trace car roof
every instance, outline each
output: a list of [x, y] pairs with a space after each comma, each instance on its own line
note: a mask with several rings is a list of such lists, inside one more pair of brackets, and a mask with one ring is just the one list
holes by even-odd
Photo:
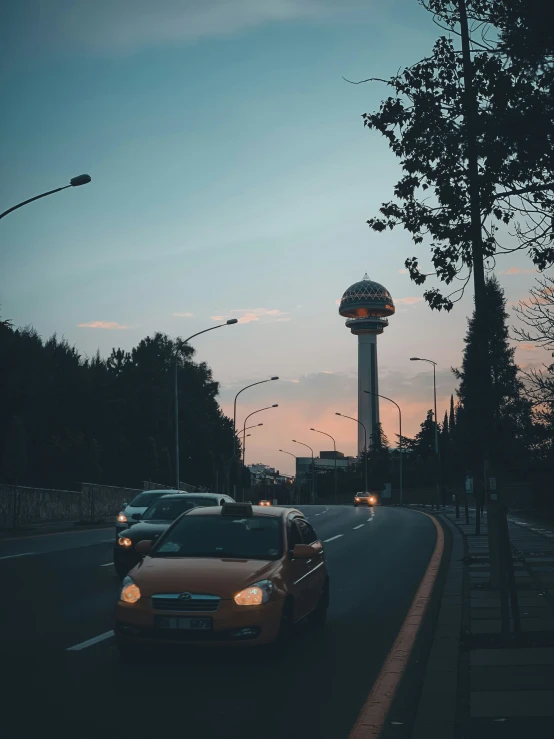
[[[173, 498], [178, 499], [190, 497], [201, 498], [223, 498], [227, 499], [227, 495], [212, 493], [193, 493], [189, 492], [183, 493], [174, 492], [163, 496], [166, 498]], [[227, 501], [230, 502], [230, 500]]]
[[[268, 507], [252, 505], [252, 512], [254, 516], [284, 517], [292, 513], [303, 517], [303, 514], [299, 510], [292, 508], [279, 507], [279, 506]], [[187, 516], [194, 515], [222, 516], [221, 507], [217, 506], [216, 507], [202, 508], [201, 507], [193, 509], [186, 514]]]

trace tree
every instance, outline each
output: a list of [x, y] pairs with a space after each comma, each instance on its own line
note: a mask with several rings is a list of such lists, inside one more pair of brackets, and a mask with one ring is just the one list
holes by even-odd
[[217, 402], [218, 386], [206, 364], [193, 362], [193, 349], [178, 339], [173, 341], [161, 333], [145, 338], [129, 353], [115, 348], [105, 361], [98, 353], [91, 359], [83, 358], [75, 348], [54, 336], [43, 342], [32, 328], [16, 329], [5, 323], [0, 325], [0, 458], [0, 481], [18, 480], [32, 486], [74, 489], [82, 482], [101, 482], [130, 487], [141, 487], [143, 480], [159, 476], [165, 485], [173, 480], [174, 461], [169, 450], [174, 450], [174, 361], [178, 356], [182, 479], [194, 485], [210, 486], [213, 481], [213, 460], [230, 460], [233, 444], [232, 422], [224, 416]]
[[[486, 285], [486, 301], [489, 326], [488, 363], [490, 367], [491, 405], [493, 411], [492, 456], [504, 470], [513, 468], [515, 462], [529, 459], [528, 453], [531, 434], [531, 406], [524, 396], [524, 389], [514, 357], [515, 349], [509, 345], [508, 315], [505, 309], [506, 301], [504, 293], [495, 277], [488, 279]], [[481, 419], [481, 410], [476, 403], [475, 385], [482, 382], [480, 366], [476, 361], [475, 312], [468, 322], [463, 360], [461, 369], [454, 369], [454, 374], [460, 382], [458, 393], [460, 408], [456, 421], [458, 440], [462, 445], [468, 473], [481, 458], [481, 452], [475, 430]]]

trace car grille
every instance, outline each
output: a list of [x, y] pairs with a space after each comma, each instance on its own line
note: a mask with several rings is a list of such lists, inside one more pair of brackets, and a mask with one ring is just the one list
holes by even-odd
[[213, 612], [217, 610], [220, 602], [220, 596], [186, 593], [188, 594], [157, 594], [152, 596], [152, 606], [154, 610], [173, 611], [192, 613], [193, 612]]

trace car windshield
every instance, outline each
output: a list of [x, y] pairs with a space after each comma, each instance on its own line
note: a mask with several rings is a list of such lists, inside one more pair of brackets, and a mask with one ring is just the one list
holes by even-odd
[[238, 517], [206, 515], [200, 516], [184, 516], [161, 538], [152, 552], [152, 557], [199, 557], [273, 560], [282, 556], [283, 544], [280, 518], [257, 516], [244, 518]]
[[152, 504], [142, 516], [141, 520], [145, 521], [150, 520], [157, 520], [172, 521], [184, 512], [200, 505], [207, 505], [204, 503], [200, 503], [198, 498], [197, 500], [182, 497], [185, 499], [168, 499], [160, 498]]
[[153, 502], [159, 499], [161, 495], [159, 492], [143, 492], [138, 495], [130, 504], [131, 507], [146, 507], [150, 506]]

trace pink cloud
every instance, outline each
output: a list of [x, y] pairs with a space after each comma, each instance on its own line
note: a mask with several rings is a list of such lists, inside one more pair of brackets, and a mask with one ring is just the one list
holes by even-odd
[[194, 314], [189, 312], [177, 312], [172, 314], [175, 317], [182, 317], [189, 318], [194, 317]]
[[529, 343], [522, 343], [518, 345], [521, 350], [524, 351], [538, 351], [539, 347], [533, 344]]
[[423, 301], [423, 297], [417, 297], [413, 297], [395, 298], [394, 301], [395, 304], [413, 305], [415, 304]]
[[510, 275], [531, 274], [536, 274], [538, 270], [530, 268], [524, 268], [512, 267], [502, 271], [501, 270], [500, 274], [505, 275]]
[[[233, 317], [240, 316], [237, 321], [240, 323], [248, 323], [258, 321], [262, 319], [271, 319], [274, 321], [290, 321], [288, 314], [277, 309], [257, 308], [252, 309], [234, 309], [229, 312]], [[215, 321], [227, 320], [230, 316], [228, 315], [218, 315], [210, 317]]]
[[78, 327], [87, 328], [99, 329], [112, 330], [123, 330], [129, 328], [116, 322], [104, 321], [93, 321], [88, 323], [82, 323], [77, 325]]

